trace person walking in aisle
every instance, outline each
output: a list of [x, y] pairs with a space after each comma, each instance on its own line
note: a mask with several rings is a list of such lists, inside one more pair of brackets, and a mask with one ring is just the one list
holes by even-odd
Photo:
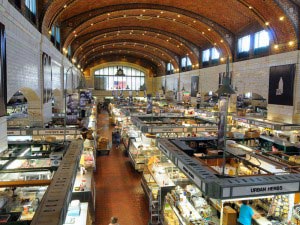
[[117, 217], [113, 217], [112, 216], [111, 221], [109, 225], [119, 225], [118, 220], [118, 218]]

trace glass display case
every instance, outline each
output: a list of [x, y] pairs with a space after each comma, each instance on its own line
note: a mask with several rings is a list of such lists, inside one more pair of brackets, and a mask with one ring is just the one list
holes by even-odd
[[194, 225], [201, 224], [205, 225], [212, 224], [218, 224], [217, 220], [214, 218], [215, 223], [212, 221], [213, 213], [216, 217], [216, 211], [212, 209], [206, 200], [202, 197], [202, 193], [193, 185], [188, 185], [184, 188], [180, 187], [181, 186], [176, 186], [176, 188], [166, 195], [164, 204], [163, 209], [163, 218], [164, 224], [173, 225]]
[[[143, 171], [145, 165], [150, 157], [161, 154], [157, 147], [155, 147], [155, 139], [145, 138], [147, 137], [141, 137], [143, 138], [139, 138], [131, 139], [131, 143], [129, 147], [129, 154], [130, 160], [135, 170], [139, 171]], [[146, 142], [145, 139], [149, 139]]]
[[[1, 212], [3, 212], [7, 215], [9, 215], [9, 220], [6, 222], [26, 221], [30, 221], [33, 217], [46, 190], [47, 190], [47, 186], [41, 187], [38, 186], [34, 187], [29, 187], [7, 188], [0, 188], [0, 208]], [[16, 214], [18, 215], [16, 218]]]

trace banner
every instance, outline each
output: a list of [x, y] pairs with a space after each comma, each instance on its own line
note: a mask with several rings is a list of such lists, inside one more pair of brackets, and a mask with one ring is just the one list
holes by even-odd
[[224, 138], [226, 134], [225, 127], [226, 120], [227, 114], [227, 103], [228, 99], [224, 98], [222, 98], [219, 102], [219, 115], [218, 132], [218, 148], [221, 149], [225, 147], [225, 140]]
[[84, 107], [88, 104], [91, 103], [92, 99], [92, 94], [90, 90], [85, 90], [87, 91], [81, 91], [80, 94], [80, 102], [79, 100], [80, 107]]
[[0, 117], [6, 115], [6, 111], [7, 95], [7, 81], [6, 54], [6, 38], [5, 27], [1, 22], [0, 24]]
[[199, 76], [192, 76], [191, 79], [191, 97], [196, 97], [196, 96], [198, 92], [199, 80]]
[[72, 93], [74, 94], [69, 94], [67, 97], [67, 124], [76, 124], [79, 112], [79, 100], [78, 93]]
[[51, 61], [51, 57], [49, 56], [45, 53], [43, 53], [42, 56], [43, 75], [44, 81], [43, 99], [43, 103], [46, 103], [51, 99], [52, 95], [52, 72]]
[[151, 114], [152, 112], [152, 95], [151, 94], [147, 94], [147, 103], [146, 112], [147, 114]]
[[269, 82], [268, 104], [283, 105], [288, 105], [292, 106], [293, 104], [294, 81], [295, 75], [295, 71], [296, 67], [295, 64], [290, 64], [286, 65], [283, 65], [270, 67]]

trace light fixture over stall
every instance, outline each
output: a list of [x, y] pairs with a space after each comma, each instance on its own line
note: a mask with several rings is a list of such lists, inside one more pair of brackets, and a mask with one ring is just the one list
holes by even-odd
[[[216, 92], [219, 96], [219, 97], [223, 96], [223, 98], [225, 101], [225, 107], [220, 107], [219, 119], [219, 123], [218, 144], [218, 148], [223, 148], [223, 161], [222, 176], [225, 176], [226, 155], [226, 142], [227, 124], [228, 104], [229, 99], [231, 94], [235, 94], [234, 90], [230, 84], [229, 71], [229, 57], [227, 57], [226, 68], [226, 73], [222, 80], [222, 84]], [[223, 138], [223, 143], [222, 141]]]

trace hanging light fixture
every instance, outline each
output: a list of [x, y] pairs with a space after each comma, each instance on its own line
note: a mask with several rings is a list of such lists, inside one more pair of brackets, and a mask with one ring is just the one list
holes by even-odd
[[235, 92], [231, 85], [230, 86], [229, 69], [229, 57], [227, 58], [226, 69], [226, 74], [222, 81], [222, 85], [221, 86], [215, 93], [216, 93], [220, 96], [230, 96], [231, 94], [235, 94]]

